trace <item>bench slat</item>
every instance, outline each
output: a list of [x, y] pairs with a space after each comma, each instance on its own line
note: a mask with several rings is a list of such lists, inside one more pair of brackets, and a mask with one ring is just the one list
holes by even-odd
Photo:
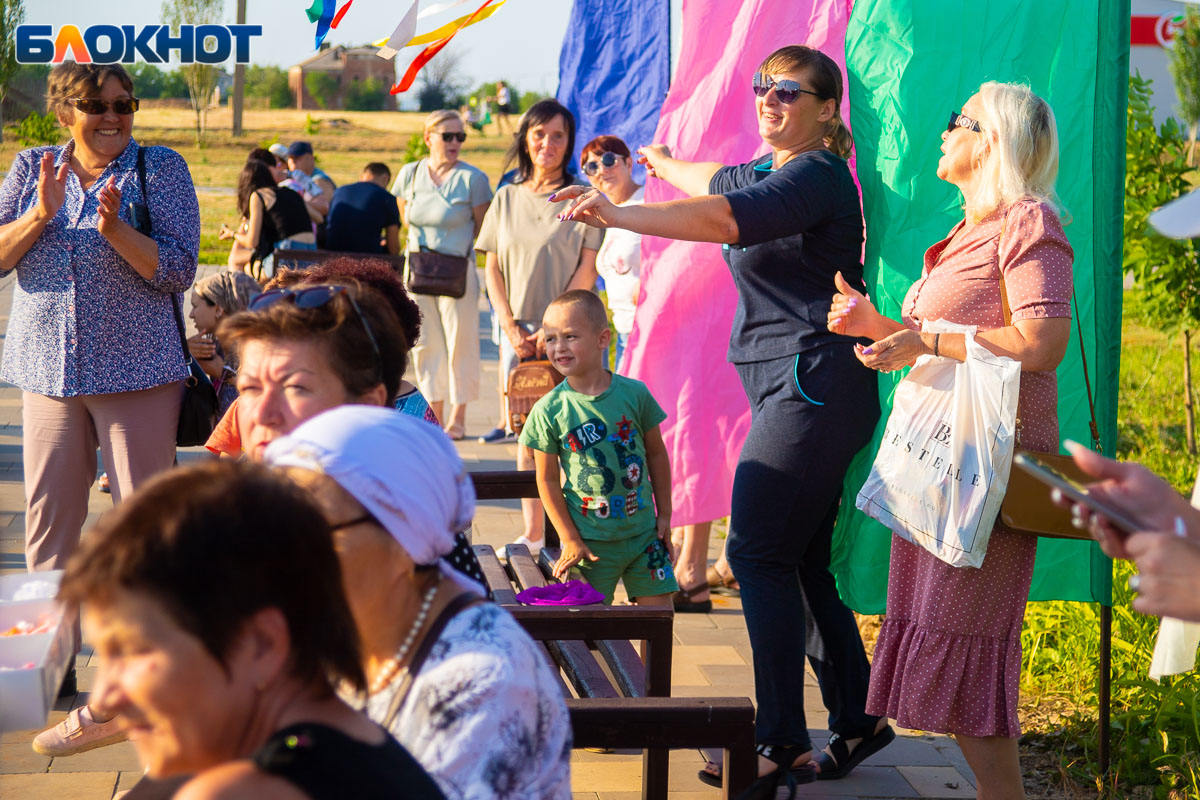
[[491, 545], [482, 544], [472, 546], [479, 562], [490, 597], [495, 602], [502, 605], [515, 605], [517, 602], [515, 593], [501, 563]]
[[646, 697], [646, 674], [645, 667], [637, 650], [628, 639], [614, 640], [597, 640], [592, 643], [606, 663], [622, 695], [631, 698]]
[[538, 567], [526, 546], [522, 544], [509, 544], [505, 548], [508, 564], [508, 570], [512, 577], [515, 584], [522, 590], [534, 587], [545, 586], [547, 582], [545, 577]]
[[618, 698], [618, 694], [601, 666], [583, 641], [561, 640], [552, 640], [545, 643], [548, 650], [562, 668], [580, 698], [590, 699], [599, 698]]

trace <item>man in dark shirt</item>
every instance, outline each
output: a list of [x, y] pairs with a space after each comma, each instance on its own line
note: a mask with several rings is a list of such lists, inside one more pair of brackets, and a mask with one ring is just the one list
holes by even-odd
[[396, 199], [386, 190], [391, 178], [390, 169], [382, 163], [372, 162], [365, 167], [358, 182], [338, 188], [333, 196], [328, 216], [325, 247], [329, 250], [347, 252], [399, 254], [399, 213]]

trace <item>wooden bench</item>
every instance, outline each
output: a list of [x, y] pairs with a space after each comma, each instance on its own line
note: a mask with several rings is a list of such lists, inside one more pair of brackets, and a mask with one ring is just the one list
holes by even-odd
[[[508, 470], [506, 471], [479, 471], [469, 473], [474, 485], [477, 499], [482, 501], [489, 500], [528, 498], [538, 499], [535, 470]], [[544, 518], [545, 544], [549, 547], [558, 547], [561, 543], [548, 515]]]
[[[509, 610], [533, 638], [539, 641], [571, 686], [564, 686], [576, 747], [643, 749], [643, 797], [658, 800], [667, 796], [670, 748], [721, 747], [726, 765], [723, 798], [733, 798], [753, 781], [758, 766], [754, 753], [754, 710], [749, 698], [670, 698], [674, 611], [670, 607], [608, 606], [524, 606], [516, 601], [516, 594], [523, 589], [546, 584], [559, 551], [545, 547], [536, 562], [524, 545], [507, 545], [507, 566], [503, 565], [491, 545], [474, 546], [492, 599]], [[645, 663], [629, 640], [645, 642]]]

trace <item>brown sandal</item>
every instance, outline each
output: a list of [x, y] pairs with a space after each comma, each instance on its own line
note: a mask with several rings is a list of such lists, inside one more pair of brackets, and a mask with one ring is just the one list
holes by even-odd
[[731, 573], [727, 576], [720, 573], [714, 565], [708, 567], [706, 573], [706, 578], [709, 589], [729, 591], [740, 591], [740, 587], [737, 581]]

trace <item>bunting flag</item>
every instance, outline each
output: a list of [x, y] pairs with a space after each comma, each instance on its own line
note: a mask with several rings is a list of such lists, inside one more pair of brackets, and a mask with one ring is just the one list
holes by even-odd
[[315, 37], [315, 48], [319, 49], [321, 44], [329, 32], [336, 8], [336, 0], [313, 0], [312, 5], [305, 11], [310, 22], [317, 22], [317, 27]]
[[408, 46], [415, 33], [418, 13], [419, 0], [413, 0], [411, 5], [388, 39], [373, 43], [381, 48], [375, 55], [385, 59], [392, 59], [402, 48]]
[[[374, 46], [398, 50], [404, 47], [425, 44], [453, 36], [461, 28], [481, 22], [494, 14], [508, 0], [498, 0], [482, 11], [460, 17], [424, 34], [415, 35], [415, 20], [427, 16], [427, 9], [416, 15], [406, 38], [399, 38], [401, 27], [408, 21], [407, 17], [388, 40], [380, 40], [373, 43]], [[387, 58], [395, 56], [394, 50], [389, 56], [382, 51], [378, 55]], [[458, 0], [456, 5], [469, 0]]]
[[353, 3], [354, 0], [347, 0], [347, 2], [338, 10], [331, 23], [331, 28], [337, 29], [342, 19]]
[[[1061, 0], [1055, 4], [1022, 0], [893, 0], [887, 3], [855, 3], [846, 44], [850, 93], [867, 230], [866, 275], [871, 294], [882, 314], [898, 320], [902, 298], [920, 274], [924, 250], [941, 239], [962, 216], [958, 191], [935, 176], [941, 136], [949, 112], [958, 110], [983, 81], [1026, 81], [1056, 112], [1060, 145], [1059, 192], [1067, 211], [1065, 231], [1073, 247], [1077, 308], [1093, 382], [1104, 449], [1112, 454], [1115, 443], [1122, 285], [1122, 213], [1130, 12], [1129, 0]], [[852, 502], [843, 502], [834, 544], [832, 565], [843, 599], [860, 613], [884, 612], [891, 534], [856, 510]], [[1091, 542], [1041, 539], [1029, 598], [1111, 602], [1111, 564]], [[1075, 331], [1058, 374], [1060, 437], [1089, 443], [1087, 399]], [[857, 456], [845, 483], [844, 498], [853, 498], [862, 486], [878, 446], [877, 440]], [[880, 375], [883, 428], [898, 375]]]
[[[391, 88], [390, 93], [394, 95], [409, 90], [421, 68], [439, 52], [464, 28], [490, 15], [487, 8], [496, 0], [486, 0], [473, 14], [462, 17], [437, 31], [439, 31], [456, 24], [452, 31], [444, 38], [429, 46], [416, 57], [399, 83]], [[506, 0], [498, 0], [496, 6], [502, 5]]]
[[[670, 81], [670, 0], [575, 0], [559, 59], [559, 83], [557, 99], [573, 112], [577, 122], [576, 153], [570, 155], [573, 160], [585, 144], [599, 134], [617, 135], [633, 150], [652, 141]], [[645, 182], [644, 167], [635, 164], [635, 181]]]
[[[644, 382], [669, 414], [662, 428], [672, 468], [673, 525], [686, 525], [718, 519], [729, 514], [733, 472], [750, 423], [749, 405], [735, 369], [725, 361], [737, 295], [719, 246], [645, 237], [642, 246], [642, 284], [625, 369], [627, 374]], [[805, 43], [822, 50], [842, 65], [848, 10], [848, 0], [796, 0], [786, 3], [758, 0], [736, 3], [725, 0], [684, 0], [682, 10], [682, 51], [677, 73], [665, 100], [654, 141], [667, 144], [679, 159], [743, 163], [766, 150], [757, 132], [751, 76], [768, 53], [786, 44]], [[675, 199], [683, 196], [661, 180], [649, 179], [646, 190], [647, 203]]]

